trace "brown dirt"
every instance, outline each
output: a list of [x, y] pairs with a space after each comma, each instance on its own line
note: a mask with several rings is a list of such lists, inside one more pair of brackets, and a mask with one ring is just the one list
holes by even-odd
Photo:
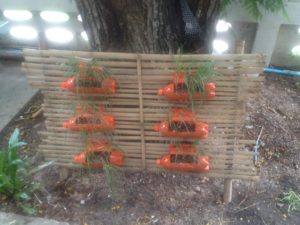
[[[247, 108], [246, 126], [244, 132], [246, 136], [256, 139], [262, 126], [264, 127], [258, 165], [261, 169], [261, 178], [259, 182], [234, 181], [233, 190], [233, 202], [227, 205], [222, 204], [222, 198], [223, 180], [193, 177], [185, 175], [166, 173], [126, 173], [119, 172], [112, 186], [112, 193], [108, 187], [105, 176], [102, 172], [90, 172], [83, 170], [70, 170], [54, 167], [50, 168], [36, 175], [35, 179], [41, 182], [43, 188], [38, 192], [34, 202], [38, 211], [38, 215], [63, 221], [72, 221], [81, 224], [97, 225], [104, 224], [194, 224], [253, 224], [257, 225], [276, 224], [299, 224], [300, 218], [300, 212], [293, 212], [288, 216], [286, 206], [278, 203], [278, 197], [285, 191], [292, 190], [300, 194], [300, 182], [299, 178], [300, 156], [299, 148], [300, 132], [300, 92], [296, 85], [295, 79], [282, 77], [274, 75], [266, 75], [266, 79], [261, 92], [257, 98], [249, 100]], [[23, 138], [30, 144], [28, 149], [22, 149], [22, 156], [28, 155], [32, 165], [39, 164], [40, 157], [36, 152], [36, 146], [41, 141], [36, 131], [44, 129], [43, 118], [37, 118], [33, 120], [17, 122], [10, 131], [17, 125], [23, 130]], [[2, 211], [21, 212], [12, 201], [5, 200], [0, 207]], [[40, 98], [32, 104], [40, 104]], [[6, 143], [3, 139], [1, 143]]]

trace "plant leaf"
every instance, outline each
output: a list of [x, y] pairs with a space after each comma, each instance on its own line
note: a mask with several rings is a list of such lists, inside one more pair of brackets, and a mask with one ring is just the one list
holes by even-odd
[[17, 165], [11, 165], [11, 161], [12, 163], [13, 161], [18, 159], [17, 153], [15, 148], [10, 148], [8, 152], [8, 157], [7, 162], [8, 166], [7, 168], [6, 175], [10, 176], [11, 182], [15, 187], [15, 183], [17, 178]]
[[4, 171], [6, 167], [6, 163], [7, 159], [6, 160], [7, 154], [7, 153], [3, 151], [0, 151], [0, 173], [4, 172]]
[[14, 191], [14, 187], [11, 181], [10, 177], [9, 177], [4, 174], [0, 174], [0, 192], [1, 192], [5, 194], [10, 194]]
[[18, 199], [26, 200], [30, 200], [32, 198], [28, 195], [29, 194], [25, 192], [21, 192], [17, 194], [16, 197]]
[[28, 191], [31, 193], [33, 193], [38, 190], [40, 189], [40, 183], [36, 182], [33, 181], [29, 186], [29, 187]]
[[47, 162], [34, 168], [30, 171], [29, 171], [28, 175], [30, 175], [38, 172], [50, 166], [55, 162], [53, 161], [49, 161], [51, 162]]
[[18, 142], [19, 132], [20, 134], [19, 128], [16, 128], [10, 137], [8, 145], [9, 145], [9, 147]]
[[14, 160], [9, 164], [12, 165], [16, 165], [20, 167], [21, 168], [27, 168], [27, 166], [24, 160], [18, 159]]
[[36, 213], [36, 209], [33, 208], [28, 206], [29, 205], [21, 204], [21, 207], [26, 214], [31, 215], [35, 215]]
[[26, 146], [28, 144], [25, 142], [19, 142], [15, 143], [14, 142], [11, 146], [10, 144], [10, 148], [17, 148], [22, 146]]

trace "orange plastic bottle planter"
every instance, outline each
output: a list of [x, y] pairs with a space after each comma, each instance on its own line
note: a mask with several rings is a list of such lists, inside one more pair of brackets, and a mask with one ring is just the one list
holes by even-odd
[[102, 67], [96, 66], [94, 65], [90, 66], [86, 64], [82, 63], [78, 63], [76, 66], [80, 70], [79, 74], [76, 75], [72, 77], [61, 83], [61, 88], [75, 93], [86, 94], [97, 94], [110, 95], [115, 94], [116, 90], [116, 81], [113, 79], [107, 78], [101, 79], [101, 74], [103, 74], [104, 70]]
[[216, 94], [216, 88], [215, 83], [210, 82], [205, 85], [205, 90], [202, 92], [199, 91], [191, 96], [189, 95], [185, 81], [185, 73], [183, 72], [178, 72], [180, 73], [175, 73], [173, 76], [173, 82], [172, 82], [163, 88], [159, 89], [158, 94], [158, 95], [167, 97], [171, 100], [183, 100], [181, 101], [192, 99], [203, 99], [210, 100], [214, 98]]
[[81, 164], [84, 167], [88, 167], [94, 169], [103, 168], [103, 163], [108, 163], [117, 166], [123, 166], [124, 162], [124, 156], [122, 152], [118, 150], [111, 148], [111, 143], [100, 141], [89, 140], [86, 149], [82, 152], [78, 154], [73, 157], [73, 163], [77, 164]]
[[100, 81], [95, 77], [87, 76], [74, 76], [61, 83], [61, 88], [75, 93], [86, 94], [97, 94], [110, 95], [115, 94], [116, 90], [116, 81], [113, 79], [107, 78]]
[[160, 132], [162, 136], [167, 137], [189, 138], [198, 139], [204, 139], [208, 137], [208, 124], [201, 122], [197, 120], [195, 115], [192, 111], [179, 109], [180, 110], [176, 109], [172, 111], [172, 116], [171, 121], [164, 121], [159, 124], [155, 125], [153, 128], [155, 131]]
[[180, 145], [170, 145], [169, 148], [169, 154], [164, 155], [161, 159], [156, 160], [157, 165], [169, 170], [183, 171], [194, 172], [208, 172], [209, 170], [209, 157], [207, 156], [200, 156], [197, 154], [196, 147], [188, 144], [184, 144]]
[[71, 118], [67, 121], [63, 123], [63, 127], [69, 129], [73, 131], [90, 132], [106, 131], [110, 131], [114, 129], [115, 125], [115, 121], [113, 116], [107, 114], [101, 109], [100, 108], [98, 112], [92, 112], [92, 110], [88, 109], [84, 111], [79, 108], [77, 109], [78, 115], [75, 117]]

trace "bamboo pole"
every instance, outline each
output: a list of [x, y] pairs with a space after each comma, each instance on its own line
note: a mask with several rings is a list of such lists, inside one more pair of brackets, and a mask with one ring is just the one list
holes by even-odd
[[[224, 182], [224, 192], [223, 199], [225, 203], [226, 204], [231, 202], [232, 200], [232, 179], [228, 179], [227, 177]], [[244, 53], [245, 47], [245, 41], [240, 41], [236, 43], [236, 50], [235, 48], [236, 53]], [[241, 102], [242, 100], [240, 97], [241, 91], [241, 87], [239, 86], [237, 88], [237, 102]], [[234, 145], [234, 149], [235, 151], [237, 147], [236, 144], [236, 137], [233, 138]], [[236, 125], [235, 127], [235, 129], [234, 133], [237, 134], [238, 130]], [[241, 84], [241, 77], [240, 75], [239, 85], [242, 85]], [[237, 116], [234, 117], [237, 118]], [[236, 122], [234, 123], [236, 124]]]
[[[57, 50], [44, 50], [24, 49], [23, 51], [25, 55], [30, 56], [56, 56], [69, 58], [78, 56], [76, 57], [98, 58], [119, 59], [136, 60], [139, 55], [132, 53], [121, 53], [99, 52], [89, 52], [79, 51]], [[196, 60], [216, 60], [214, 61], [223, 60], [240, 60], [241, 58], [251, 60], [249, 59], [255, 60], [263, 58], [261, 54], [234, 54], [212, 55], [205, 54], [199, 55], [200, 54], [173, 55], [151, 54], [139, 54], [142, 60], [152, 60], [156, 61], [157, 60], [170, 61], [174, 62], [176, 58], [176, 60], [182, 61], [191, 60], [189, 61]]]
[[142, 168], [145, 169], [146, 169], [146, 159], [145, 146], [144, 121], [143, 101], [143, 97], [142, 78], [142, 74], [141, 63], [141, 59], [138, 55], [137, 62], [137, 72], [138, 78], [139, 96], [139, 100], [140, 126], [141, 143], [142, 161]]

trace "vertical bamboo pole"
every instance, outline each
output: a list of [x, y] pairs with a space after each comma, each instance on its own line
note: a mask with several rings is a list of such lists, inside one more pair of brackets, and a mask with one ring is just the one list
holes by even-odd
[[137, 60], [137, 69], [138, 81], [139, 99], [139, 104], [140, 120], [141, 138], [141, 144], [142, 162], [142, 168], [145, 169], [146, 169], [146, 163], [145, 146], [144, 127], [144, 121], [143, 102], [143, 92], [142, 83], [141, 64], [141, 57], [142, 56], [138, 55]]
[[230, 203], [232, 200], [232, 179], [226, 178], [224, 182], [224, 189], [223, 196], [223, 200], [225, 204]]
[[[224, 184], [223, 199], [224, 203], [230, 203], [232, 200], [232, 182], [233, 180], [229, 178], [225, 178]], [[244, 53], [245, 47], [245, 41], [237, 41], [236, 44], [235, 49], [235, 53], [240, 53], [238, 54]], [[237, 89], [237, 102], [239, 106], [241, 103], [240, 89], [241, 77]], [[234, 135], [235, 133], [234, 142], [234, 151], [235, 151], [237, 147], [236, 146], [237, 143], [236, 136], [238, 129], [237, 121], [235, 121], [235, 126]], [[239, 119], [238, 115], [235, 115], [236, 120], [238, 117]], [[231, 156], [234, 157], [234, 154]]]

